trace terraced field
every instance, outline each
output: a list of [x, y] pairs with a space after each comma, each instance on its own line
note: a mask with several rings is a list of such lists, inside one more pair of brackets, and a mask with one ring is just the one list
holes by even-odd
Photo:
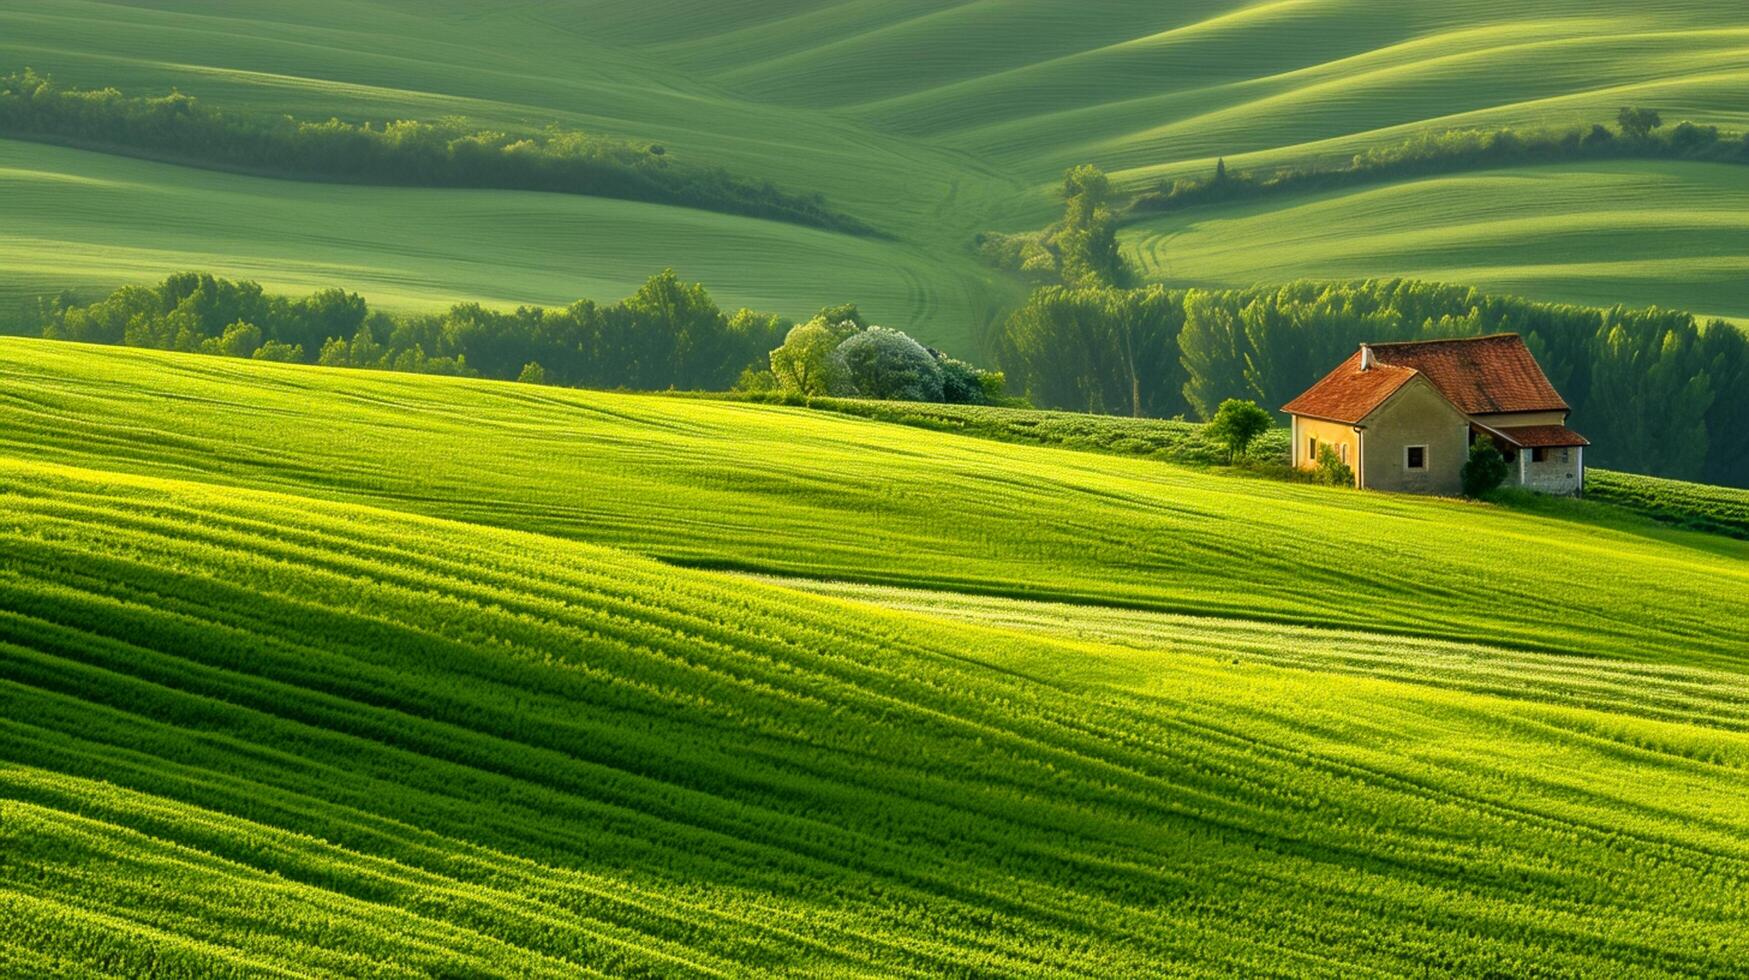
[[[1749, 739], [1743, 634], [1749, 543], [1673, 530], [1604, 528], [1490, 508], [1230, 478], [1138, 460], [996, 442], [798, 410], [0, 339], [0, 968], [30, 974], [894, 974], [947, 971], [1051, 975], [1294, 973], [1729, 974], [1749, 953]], [[786, 577], [805, 568], [855, 585]]]
[[[235, 0], [19, 0], [0, 11], [0, 65], [31, 65], [74, 84], [159, 92], [176, 85], [216, 104], [323, 118], [466, 116], [482, 124], [522, 129], [554, 123], [667, 144], [674, 154], [812, 193], [893, 236], [864, 241], [679, 209], [385, 190], [342, 193], [273, 181], [238, 181], [0, 144], [14, 174], [0, 208], [0, 294], [151, 279], [194, 262], [298, 285], [344, 273], [383, 305], [430, 306], [469, 296], [500, 301], [617, 297], [657, 267], [672, 265], [733, 301], [759, 301], [793, 316], [845, 298], [951, 349], [970, 350], [1020, 287], [972, 264], [968, 247], [977, 231], [1035, 229], [1052, 218], [1051, 184], [1067, 164], [1094, 161], [1131, 189], [1210, 168], [1217, 155], [1242, 168], [1332, 159], [1424, 130], [1476, 125], [1561, 125], [1605, 119], [1625, 103], [1738, 129], [1749, 124], [1749, 25], [1718, 0], [1363, 3], [1353, 0], [1028, 2], [785, 0], [723, 5], [695, 0], [479, 3], [325, 0], [264, 10]], [[1409, 184], [1400, 203], [1420, 224], [1378, 216], [1378, 201], [1282, 202], [1278, 230], [1305, 219], [1360, 227], [1362, 239], [1328, 262], [1333, 274], [1374, 275], [1403, 270], [1395, 247], [1459, 246], [1458, 260], [1415, 264], [1550, 298], [1678, 304], [1692, 292], [1710, 313], [1749, 316], [1735, 287], [1744, 263], [1738, 228], [1695, 221], [1723, 179], [1700, 167], [1628, 169], [1656, 186], [1644, 205], [1621, 202], [1622, 181], [1583, 178], [1545, 207], [1537, 194], [1508, 195], [1521, 221], [1484, 257], [1470, 210], [1420, 207], [1430, 190]], [[1246, 225], [1267, 219], [1242, 208], [1195, 216], [1211, 227], [1230, 221], [1257, 253], [1183, 230], [1153, 266], [1176, 281], [1252, 282], [1322, 261]], [[77, 228], [59, 235], [41, 224], [89, 179], [109, 181], [103, 212], [74, 206]], [[1607, 252], [1584, 237], [1586, 209], [1628, 218], [1639, 234], [1609, 236]], [[214, 204], [190, 203], [191, 188], [211, 188]]]

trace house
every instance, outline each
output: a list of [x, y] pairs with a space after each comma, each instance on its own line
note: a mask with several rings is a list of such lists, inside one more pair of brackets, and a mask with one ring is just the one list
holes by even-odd
[[1281, 410], [1291, 416], [1294, 466], [1314, 467], [1320, 448], [1328, 446], [1353, 469], [1357, 486], [1386, 490], [1451, 495], [1461, 493], [1461, 473], [1472, 441], [1488, 434], [1509, 463], [1507, 483], [1558, 494], [1578, 494], [1584, 487], [1584, 438], [1565, 426], [1569, 410], [1518, 334], [1507, 333], [1471, 338], [1362, 345], [1353, 355]]

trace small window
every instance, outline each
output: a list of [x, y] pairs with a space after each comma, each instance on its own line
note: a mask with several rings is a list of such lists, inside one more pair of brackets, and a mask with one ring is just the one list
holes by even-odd
[[1532, 448], [1532, 461], [1540, 463], [1545, 461], [1547, 452], [1545, 448], [1541, 447]]
[[1314, 437], [1308, 437], [1308, 443], [1307, 458], [1309, 461], [1316, 462], [1317, 458], [1318, 440]]
[[1570, 449], [1566, 448], [1562, 448], [1560, 451], [1560, 461], [1565, 463], [1570, 461]]
[[1346, 465], [1349, 461], [1349, 445], [1346, 443], [1342, 443], [1339, 448], [1340, 450], [1340, 459]]
[[1426, 469], [1426, 446], [1410, 446], [1406, 448], [1405, 464], [1407, 469], [1416, 470]]

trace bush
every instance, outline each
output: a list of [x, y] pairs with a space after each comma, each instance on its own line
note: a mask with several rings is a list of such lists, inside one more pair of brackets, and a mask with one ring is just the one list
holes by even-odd
[[1471, 444], [1468, 457], [1462, 469], [1461, 476], [1464, 494], [1469, 497], [1478, 498], [1498, 488], [1504, 481], [1508, 472], [1507, 464], [1490, 436], [1481, 435]]
[[529, 361], [521, 370], [517, 378], [517, 382], [535, 384], [546, 384], [546, 374], [539, 362]]
[[844, 340], [837, 350], [853, 391], [862, 397], [887, 400], [942, 402], [944, 394], [943, 372], [935, 357], [925, 348], [903, 332], [877, 326], [872, 326]]
[[1314, 471], [1316, 482], [1328, 485], [1352, 487], [1356, 484], [1354, 474], [1350, 466], [1342, 460], [1332, 446], [1325, 444], [1319, 448]]
[[781, 390], [772, 371], [750, 366], [743, 371], [730, 391], [746, 394], [758, 394]]

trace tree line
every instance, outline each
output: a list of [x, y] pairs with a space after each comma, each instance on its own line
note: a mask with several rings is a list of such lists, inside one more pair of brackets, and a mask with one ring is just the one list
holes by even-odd
[[1749, 351], [1742, 331], [1723, 321], [1702, 324], [1688, 313], [1655, 309], [1593, 308], [1487, 295], [1472, 288], [1394, 279], [1346, 283], [1295, 282], [1284, 286], [1226, 290], [1052, 286], [1040, 289], [1002, 326], [995, 341], [996, 358], [1012, 386], [1040, 407], [1138, 416], [1210, 418], [1225, 398], [1250, 398], [1272, 409], [1288, 401], [1353, 352], [1360, 343], [1519, 332], [1573, 410], [1571, 423], [1594, 442], [1586, 458], [1599, 466], [1734, 486], [1749, 486]]
[[853, 303], [827, 308], [800, 326], [776, 314], [721, 310], [700, 283], [684, 283], [671, 268], [651, 277], [629, 298], [606, 306], [586, 299], [558, 308], [523, 306], [507, 311], [462, 302], [441, 313], [391, 313], [371, 309], [362, 295], [331, 287], [297, 299], [268, 293], [258, 284], [191, 271], [172, 275], [154, 286], [125, 286], [87, 305], [66, 294], [41, 303], [35, 317], [45, 338], [336, 366], [465, 376], [604, 389], [724, 391], [734, 386], [753, 391], [980, 404], [1001, 400], [1002, 376], [958, 361], [899, 332], [868, 323]]
[[517, 134], [478, 128], [459, 118], [354, 123], [340, 120], [308, 121], [286, 116], [250, 115], [214, 108], [176, 90], [162, 97], [128, 97], [113, 87], [89, 90], [60, 86], [47, 76], [28, 70], [0, 76], [0, 134], [199, 166], [275, 176], [365, 184], [534, 190], [654, 202], [772, 219], [859, 234], [873, 233], [864, 223], [829, 208], [821, 195], [790, 194], [770, 182], [739, 178], [718, 167], [677, 164], [661, 144], [640, 144], [553, 126], [537, 133]]
[[1470, 129], [1418, 134], [1398, 144], [1366, 150], [1340, 165], [1284, 167], [1267, 173], [1229, 171], [1223, 158], [1208, 177], [1180, 177], [1134, 199], [1129, 214], [1159, 213], [1216, 202], [1339, 187], [1484, 168], [1571, 161], [1634, 158], [1749, 163], [1749, 133], [1723, 134], [1717, 127], [1684, 121], [1666, 129], [1657, 110], [1629, 107], [1618, 112], [1615, 131], [1601, 124], [1555, 130]]

